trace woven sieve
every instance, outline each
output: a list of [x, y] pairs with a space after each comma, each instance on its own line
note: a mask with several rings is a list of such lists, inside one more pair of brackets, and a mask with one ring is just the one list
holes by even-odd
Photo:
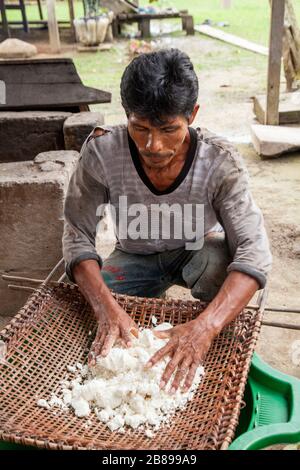
[[[0, 439], [17, 443], [52, 449], [227, 449], [234, 436], [252, 356], [261, 325], [262, 315], [259, 311], [244, 310], [237, 319], [225, 328], [212, 344], [204, 364], [206, 374], [195, 394], [184, 410], [178, 411], [172, 419], [170, 427], [164, 426], [149, 440], [142, 431], [127, 430], [124, 435], [111, 431], [93, 415], [89, 418], [91, 425], [87, 427], [86, 420], [57, 409], [48, 410], [37, 406], [37, 399], [43, 398], [48, 399], [51, 393], [60, 390], [59, 382], [67, 377], [66, 364], [72, 365], [78, 362], [85, 363], [96, 329], [96, 324], [91, 310], [76, 286], [61, 283], [53, 287], [43, 285], [34, 292], [20, 311], [0, 334], [0, 338], [7, 343], [7, 364], [0, 364]], [[152, 327], [151, 318], [154, 314], [159, 323], [166, 321], [174, 325], [188, 321], [201, 314], [206, 304], [200, 301], [167, 300], [152, 298], [142, 298], [113, 294], [117, 301], [140, 326]]]

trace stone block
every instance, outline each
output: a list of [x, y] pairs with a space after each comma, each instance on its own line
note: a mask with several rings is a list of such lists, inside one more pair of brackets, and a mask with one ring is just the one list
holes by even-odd
[[0, 112], [0, 162], [21, 161], [33, 160], [38, 153], [54, 150], [64, 150], [63, 124], [66, 119], [71, 116], [72, 113], [55, 111], [25, 111], [23, 112]]
[[296, 151], [300, 149], [300, 126], [274, 126], [255, 124], [251, 124], [251, 136], [252, 142], [257, 153], [263, 157], [268, 158], [277, 157], [284, 153]]
[[8, 282], [1, 279], [3, 274], [35, 278], [43, 280], [62, 256], [62, 250], [61, 241], [63, 229], [63, 207], [67, 186], [78, 157], [78, 153], [71, 151], [54, 151], [38, 155], [35, 161], [4, 163], [0, 164], [0, 310], [2, 316], [15, 314], [24, 304], [30, 292], [7, 289]]
[[75, 113], [67, 119], [65, 120], [63, 128], [65, 143], [65, 148], [68, 150], [75, 150], [80, 152], [83, 143], [89, 134], [96, 126], [100, 126], [104, 124], [104, 118], [101, 113], [93, 112], [82, 112], [78, 113]]

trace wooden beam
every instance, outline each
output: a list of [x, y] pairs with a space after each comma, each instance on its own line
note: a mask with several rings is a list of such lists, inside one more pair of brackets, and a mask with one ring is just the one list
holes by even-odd
[[271, 21], [269, 45], [268, 75], [267, 88], [267, 98], [266, 107], [265, 124], [270, 125], [279, 125], [279, 107], [280, 85], [281, 61], [282, 56], [283, 40], [284, 15], [285, 5], [285, 0], [272, 0], [271, 8]]
[[69, 10], [70, 20], [70, 24], [73, 37], [74, 42], [76, 37], [74, 23], [75, 16], [74, 11], [74, 7], [73, 0], [68, 0]]
[[56, 17], [55, 6], [55, 0], [47, 0], [48, 25], [49, 37], [50, 44], [52, 52], [55, 53], [60, 53], [61, 51], [60, 39], [58, 25]]
[[[298, 93], [281, 93], [279, 96], [279, 106], [278, 110], [279, 118], [279, 125], [290, 124], [300, 124], [300, 99], [297, 100]], [[266, 106], [265, 108], [266, 100], [266, 95], [256, 95], [254, 98], [254, 112], [260, 124], [265, 124]]]
[[234, 45], [247, 50], [267, 56], [268, 54], [268, 48], [259, 44], [253, 42], [237, 36], [220, 30], [212, 27], [208, 25], [198, 25], [194, 27], [195, 31], [218, 40]]
[[2, 25], [3, 33], [8, 37], [10, 37], [10, 32], [8, 23], [6, 13], [5, 5], [4, 0], [0, 0], [0, 8]]

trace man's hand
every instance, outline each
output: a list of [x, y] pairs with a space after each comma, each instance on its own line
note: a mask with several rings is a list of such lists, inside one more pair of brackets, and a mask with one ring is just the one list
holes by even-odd
[[115, 306], [112, 302], [111, 308], [103, 307], [97, 316], [98, 326], [96, 336], [91, 348], [89, 355], [89, 366], [94, 366], [96, 363], [96, 358], [100, 355], [104, 357], [106, 356], [117, 341], [121, 341], [122, 345], [129, 348], [132, 344], [132, 334], [137, 337], [138, 333], [138, 327], [125, 311], [115, 302]]
[[74, 277], [79, 288], [91, 306], [98, 324], [96, 337], [92, 345], [89, 357], [89, 366], [95, 365], [97, 356], [100, 354], [106, 356], [117, 340], [121, 340], [123, 344], [127, 347], [131, 345], [131, 333], [138, 336], [138, 328], [134, 321], [129, 316], [121, 307], [114, 298], [106, 285], [101, 275], [98, 263], [94, 260], [85, 260], [76, 265], [73, 271]]
[[206, 322], [202, 320], [201, 316], [196, 319], [186, 323], [174, 327], [168, 330], [155, 332], [155, 335], [160, 338], [169, 338], [169, 342], [162, 348], [153, 355], [146, 365], [146, 367], [151, 367], [168, 354], [171, 358], [161, 378], [160, 388], [165, 388], [175, 370], [176, 372], [175, 377], [171, 386], [171, 394], [175, 392], [184, 380], [183, 391], [185, 392], [191, 387], [198, 367], [203, 361], [215, 336], [214, 330], [207, 328]]
[[241, 272], [233, 271], [229, 273], [217, 295], [201, 314], [194, 320], [162, 332], [156, 332], [156, 335], [161, 338], [171, 338], [166, 346], [159, 350], [148, 362], [146, 366], [151, 367], [168, 354], [171, 358], [162, 377], [161, 385], [163, 389], [176, 369], [176, 375], [171, 387], [171, 392], [176, 391], [185, 377], [183, 391], [187, 391], [192, 384], [197, 368], [204, 359], [214, 338], [222, 331], [225, 326], [234, 320], [247, 304], [259, 287], [258, 282], [250, 276]]

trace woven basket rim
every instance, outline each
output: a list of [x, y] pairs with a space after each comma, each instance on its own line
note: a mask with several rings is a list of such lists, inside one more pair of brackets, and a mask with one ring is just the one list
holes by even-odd
[[[242, 340], [236, 347], [237, 354], [229, 357], [228, 364], [233, 369], [226, 372], [229, 381], [236, 390], [236, 396], [232, 398], [230, 387], [226, 387], [217, 408], [220, 412], [220, 427], [222, 428], [221, 437], [212, 434], [211, 439], [218, 442], [218, 449], [223, 450], [227, 449], [233, 439], [238, 420], [244, 392], [253, 354], [261, 326], [262, 312], [256, 311], [246, 308], [231, 325], [242, 327], [239, 323], [240, 318], [253, 317], [252, 322], [248, 321], [251, 327], [251, 331], [245, 330], [244, 335], [248, 351], [244, 351], [245, 345]], [[0, 333], [0, 337], [6, 341], [9, 349], [19, 347], [19, 337], [32, 327], [32, 322], [38, 315], [42, 306], [58, 296], [67, 297], [76, 297], [76, 302], [81, 296], [83, 305], [88, 308], [87, 303], [82, 297], [77, 286], [64, 283], [60, 283], [53, 287], [42, 285], [37, 288], [28, 299], [24, 306], [19, 312]], [[135, 447], [134, 443], [126, 448], [115, 441], [107, 447], [104, 442], [84, 446], [79, 440], [71, 444], [66, 440], [59, 438], [42, 438], [36, 435], [32, 435], [27, 429], [10, 429], [2, 426], [0, 417], [0, 438], [6, 441], [24, 445], [57, 450], [107, 449], [145, 449], [149, 447]], [[156, 308], [160, 307], [166, 310], [171, 309], [176, 311], [180, 308], [193, 314], [202, 311], [208, 303], [195, 300], [146, 298], [112, 293], [119, 303], [137, 307], [142, 306], [146, 310], [154, 306]], [[239, 382], [237, 387], [236, 383], [237, 379], [236, 375], [242, 363], [242, 369], [239, 373]]]

